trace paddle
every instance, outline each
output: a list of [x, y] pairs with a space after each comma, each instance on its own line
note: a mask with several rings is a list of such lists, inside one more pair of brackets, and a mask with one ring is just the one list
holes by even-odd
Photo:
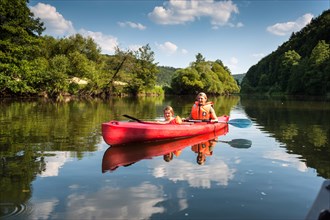
[[244, 128], [250, 127], [252, 124], [251, 120], [247, 119], [231, 119], [228, 121], [222, 121], [206, 120], [185, 120], [188, 122], [206, 122], [221, 123], [225, 123], [235, 126], [235, 127]]
[[225, 141], [217, 140], [217, 142], [227, 143], [228, 144], [232, 147], [237, 148], [242, 148], [240, 149], [244, 148], [247, 149], [245, 148], [250, 148], [252, 144], [252, 141], [251, 140], [243, 139], [234, 139], [230, 141]]
[[147, 124], [160, 124], [158, 123], [154, 122], [156, 123], [150, 122], [146, 122], [131, 116], [124, 114], [123, 116], [132, 120], [136, 121], [140, 123]]
[[[188, 122], [205, 122], [222, 123], [226, 123], [236, 127], [242, 128], [246, 128], [251, 126], [252, 124], [251, 120], [247, 119], [232, 119], [228, 121], [221, 121], [203, 120], [185, 120]], [[157, 124], [159, 123], [147, 122], [146, 122], [128, 115], [124, 114], [123, 116], [138, 122], [140, 123], [149, 124]]]

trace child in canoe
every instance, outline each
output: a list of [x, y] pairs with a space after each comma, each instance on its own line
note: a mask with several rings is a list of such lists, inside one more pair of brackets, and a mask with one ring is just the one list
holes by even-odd
[[172, 107], [170, 106], [166, 106], [163, 110], [165, 121], [165, 123], [174, 124], [181, 124], [182, 122], [181, 118], [178, 116], [174, 117], [174, 111]]

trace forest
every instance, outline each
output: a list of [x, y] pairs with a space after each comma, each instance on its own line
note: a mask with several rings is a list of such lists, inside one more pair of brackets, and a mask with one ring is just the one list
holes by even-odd
[[118, 95], [162, 95], [166, 92], [172, 94], [194, 94], [201, 91], [217, 95], [237, 93], [241, 90], [227, 67], [223, 65], [222, 60], [208, 61], [199, 53], [187, 68], [179, 69], [168, 67], [159, 67], [155, 60], [153, 52], [148, 44], [134, 51], [117, 48], [114, 55], [102, 54], [101, 49], [92, 38], [83, 36], [79, 34], [61, 38], [41, 35], [45, 29], [44, 25], [39, 18], [35, 18], [33, 14], [27, 6], [28, 0], [1, 0], [0, 5], [0, 97], [15, 97], [19, 96], [28, 97], [41, 96], [60, 100], [66, 96], [97, 97], [106, 97]]
[[326, 10], [318, 17], [312, 19], [311, 23], [298, 32], [292, 34], [289, 40], [278, 47], [278, 49], [262, 59], [255, 65], [250, 68], [246, 74], [241, 84], [241, 93], [285, 94], [292, 95], [313, 95], [324, 96], [330, 94], [330, 10]]

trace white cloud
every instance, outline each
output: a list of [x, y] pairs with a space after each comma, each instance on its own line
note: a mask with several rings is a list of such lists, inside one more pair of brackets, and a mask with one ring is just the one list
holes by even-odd
[[238, 59], [235, 57], [231, 57], [230, 60], [230, 64], [235, 65], [239, 64], [238, 63]]
[[313, 17], [313, 15], [308, 13], [309, 14], [306, 14], [294, 21], [290, 21], [283, 23], [277, 23], [271, 26], [267, 27], [267, 31], [274, 35], [283, 36], [291, 34], [292, 32], [296, 32], [300, 30], [308, 24], [310, 23]]
[[171, 42], [168, 41], [163, 44], [156, 44], [157, 47], [162, 51], [168, 54], [172, 54], [176, 52], [178, 48], [177, 45], [176, 45]]
[[229, 68], [231, 72], [237, 72], [239, 70], [238, 63], [239, 65], [239, 60], [235, 57], [231, 57], [228, 62], [227, 61], [225, 65], [229, 67], [227, 68]]
[[251, 55], [253, 56], [251, 57], [258, 58], [262, 58], [266, 55], [263, 53], [255, 53]]
[[41, 3], [38, 3], [36, 6], [30, 7], [31, 12], [33, 12], [35, 16], [40, 18], [42, 22], [44, 22], [46, 29], [45, 33], [49, 34], [50, 35], [55, 35], [59, 36], [68, 35], [75, 33], [75, 30], [71, 21], [66, 20], [61, 14], [56, 11], [56, 8], [50, 5]]
[[190, 0], [184, 1], [170, 0], [162, 6], [156, 6], [152, 12], [148, 14], [149, 18], [156, 23], [164, 25], [169, 25], [184, 24], [188, 22], [191, 22], [202, 17], [210, 17], [212, 26], [227, 25], [232, 13], [239, 13], [237, 6], [230, 0], [228, 1], [201, 0]]
[[236, 24], [236, 27], [240, 28], [244, 26], [244, 24], [240, 22]]
[[143, 45], [139, 45], [138, 44], [134, 45], [130, 45], [128, 46], [129, 50], [134, 51], [138, 51], [141, 47], [142, 49]]
[[132, 28], [134, 29], [145, 30], [146, 28], [147, 27], [139, 23], [129, 22], [131, 21], [127, 21], [125, 22], [118, 22], [118, 25], [121, 27], [127, 27], [127, 26]]
[[181, 49], [181, 53], [184, 54], [188, 54], [188, 51], [185, 49]]
[[[106, 35], [100, 32], [94, 32], [83, 29], [76, 31], [71, 21], [66, 20], [60, 13], [56, 11], [56, 8], [48, 4], [38, 3], [37, 5], [30, 8], [33, 13], [34, 13], [35, 17], [39, 17], [45, 25], [46, 29], [45, 33], [56, 37], [59, 36], [67, 36], [79, 33], [80, 34], [86, 37], [90, 37], [100, 46], [103, 53], [114, 53], [115, 49], [118, 44], [117, 38], [110, 35]], [[137, 28], [142, 28], [137, 24], [136, 24]]]
[[78, 32], [82, 35], [86, 37], [91, 37], [101, 48], [103, 53], [106, 53], [111, 54], [115, 52], [115, 48], [118, 46], [118, 42], [117, 38], [110, 35], [106, 35], [100, 32], [94, 32], [82, 29]]

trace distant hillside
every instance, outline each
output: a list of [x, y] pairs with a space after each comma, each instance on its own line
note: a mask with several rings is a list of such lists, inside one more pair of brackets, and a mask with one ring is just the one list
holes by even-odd
[[242, 81], [246, 74], [245, 73], [243, 74], [238, 74], [232, 75], [234, 79], [238, 81], [240, 85]]
[[315, 95], [325, 95], [330, 93], [330, 9], [322, 13], [319, 17], [315, 18], [305, 27], [300, 31], [292, 34], [289, 40], [278, 47], [278, 49], [261, 60], [249, 69], [241, 84], [241, 93], [266, 93], [271, 94], [275, 93], [284, 94]]
[[175, 72], [178, 68], [171, 67], [165, 66], [158, 66], [159, 72], [157, 75], [157, 79], [156, 81], [158, 85], [165, 86], [167, 85], [168, 87], [171, 83], [172, 77]]

